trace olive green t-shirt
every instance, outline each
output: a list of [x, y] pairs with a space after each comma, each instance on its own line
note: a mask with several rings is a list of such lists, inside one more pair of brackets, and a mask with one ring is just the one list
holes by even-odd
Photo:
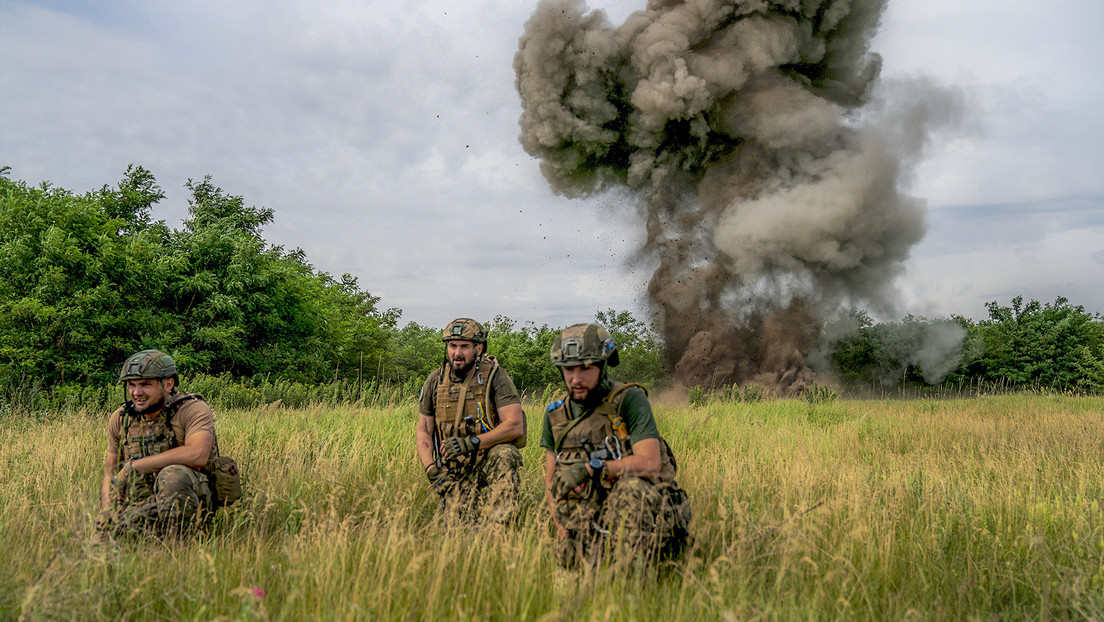
[[[521, 403], [520, 395], [508, 373], [500, 366], [494, 374], [487, 392], [487, 399], [489, 403], [493, 403], [498, 412], [505, 406]], [[436, 396], [442, 367], [438, 367], [427, 379], [422, 387], [419, 408], [420, 414], [431, 417], [435, 417], [436, 409]], [[449, 371], [454, 382], [460, 381], [452, 372], [449, 365]]]
[[[629, 433], [630, 444], [635, 444], [642, 440], [651, 438], [660, 439], [658, 429], [647, 396], [644, 391], [637, 387], [632, 387], [625, 390], [624, 396], [620, 404], [619, 413], [624, 420]], [[540, 446], [551, 451], [555, 451], [555, 442], [550, 421], [549, 413], [562, 405], [561, 401], [549, 406], [544, 415], [541, 441]], [[572, 419], [577, 419], [585, 413], [581, 405], [568, 399]]]

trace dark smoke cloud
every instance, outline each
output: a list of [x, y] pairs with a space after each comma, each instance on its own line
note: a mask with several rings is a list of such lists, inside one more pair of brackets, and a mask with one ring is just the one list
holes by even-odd
[[788, 1], [654, 0], [617, 27], [579, 0], [542, 1], [526, 25], [514, 63], [523, 106], [520, 141], [528, 152], [540, 158], [542, 173], [556, 191], [570, 197], [591, 195], [617, 186], [638, 192], [646, 235], [643, 252], [658, 263], [647, 290], [662, 327], [678, 380], [690, 386], [753, 381], [783, 392], [798, 390], [813, 379], [805, 362], [826, 318], [845, 305], [866, 304], [883, 310], [892, 308], [892, 283], [910, 249], [924, 234], [924, 205], [897, 190], [927, 138], [927, 125], [953, 115], [954, 108], [923, 85], [899, 91], [910, 95], [906, 106], [871, 99], [881, 61], [869, 49], [885, 0]]

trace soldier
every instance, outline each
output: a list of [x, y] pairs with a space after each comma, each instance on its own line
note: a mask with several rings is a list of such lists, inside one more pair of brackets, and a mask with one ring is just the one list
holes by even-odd
[[578, 324], [564, 329], [554, 340], [550, 353], [551, 363], [560, 368], [569, 393], [546, 407], [541, 444], [546, 450], [546, 498], [558, 536], [557, 558], [564, 567], [571, 567], [580, 559], [595, 561], [604, 548], [617, 550], [619, 559], [675, 555], [686, 545], [691, 514], [688, 497], [675, 482], [677, 465], [668, 445], [659, 433], [643, 386], [610, 381], [607, 368], [619, 364], [618, 349], [611, 335], [597, 324]]
[[110, 415], [108, 425], [108, 443], [101, 492], [101, 514], [96, 527], [103, 533], [115, 534], [178, 535], [200, 524], [213, 508], [212, 490], [207, 475], [202, 470], [218, 453], [213, 414], [201, 395], [178, 393], [179, 378], [176, 365], [170, 356], [157, 350], [143, 350], [128, 358], [120, 372], [120, 382], [124, 382], [130, 399]]
[[441, 498], [442, 508], [464, 522], [479, 521], [502, 526], [511, 522], [517, 512], [521, 461], [519, 449], [526, 443], [526, 421], [518, 392], [506, 371], [500, 368], [494, 357], [485, 354], [487, 333], [479, 323], [469, 318], [459, 318], [449, 323], [442, 335], [446, 350], [446, 358], [442, 366], [430, 374], [422, 387], [416, 434], [416, 453], [434, 490]]

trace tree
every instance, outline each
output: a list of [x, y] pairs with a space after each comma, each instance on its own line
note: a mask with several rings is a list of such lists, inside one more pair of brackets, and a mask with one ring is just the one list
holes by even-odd
[[1049, 388], [1084, 390], [1104, 383], [1104, 377], [1097, 372], [1104, 361], [1104, 321], [1086, 312], [1083, 307], [1070, 305], [1068, 300], [1062, 297], [1044, 305], [1034, 300], [1024, 303], [1022, 296], [1016, 296], [1009, 307], [1000, 306], [994, 301], [986, 304], [990, 317], [978, 325], [977, 332], [984, 345], [984, 352], [977, 362], [975, 372], [988, 381], [1002, 381], [1017, 385], [1036, 385]]
[[596, 322], [608, 330], [618, 346], [620, 362], [619, 366], [610, 370], [611, 377], [626, 381], [639, 382], [648, 386], [662, 384], [669, 374], [665, 366], [665, 355], [663, 347], [655, 327], [637, 319], [628, 311], [616, 311], [608, 309], [596, 312]]
[[160, 221], [152, 221], [152, 209], [164, 196], [149, 170], [131, 165], [119, 185], [78, 196], [45, 183], [35, 189], [0, 175], [0, 386], [0, 391], [30, 381], [48, 387], [68, 382], [107, 382], [116, 377], [119, 363], [136, 350], [155, 347], [171, 353], [184, 372], [228, 373], [235, 376], [267, 375], [294, 380], [317, 382], [360, 374], [360, 359], [385, 360], [398, 310], [377, 311], [378, 298], [360, 289], [356, 279], [346, 274], [339, 280], [312, 268], [302, 253], [267, 244], [260, 229], [274, 218], [271, 210], [247, 207], [242, 197], [227, 195], [206, 177], [201, 183], [188, 182], [190, 216], [183, 229], [171, 231]]
[[546, 324], [538, 327], [530, 321], [518, 328], [514, 321], [507, 317], [498, 315], [488, 324], [488, 353], [497, 357], [499, 362], [509, 373], [519, 391], [532, 395], [543, 393], [548, 385], [562, 383], [562, 379], [557, 369], [550, 364], [549, 355], [551, 345], [559, 330], [550, 327]]
[[69, 381], [85, 382], [111, 376], [107, 369], [116, 365], [136, 330], [155, 330], [168, 324], [159, 312], [143, 304], [135, 304], [135, 300], [158, 288], [163, 281], [166, 229], [159, 223], [144, 222], [138, 229], [121, 216], [109, 214], [103, 202], [113, 203], [126, 188], [139, 187], [150, 196], [159, 194], [156, 186], [145, 183], [142, 169], [130, 169], [117, 190], [107, 189], [79, 196], [45, 183], [35, 189], [0, 177], [0, 346], [0, 373], [9, 378], [30, 379], [48, 385]]

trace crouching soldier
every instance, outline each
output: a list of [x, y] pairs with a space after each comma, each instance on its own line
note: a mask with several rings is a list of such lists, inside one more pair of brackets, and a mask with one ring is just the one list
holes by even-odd
[[179, 535], [199, 525], [214, 508], [212, 489], [203, 470], [211, 458], [219, 456], [212, 412], [202, 397], [196, 394], [182, 394], [177, 389], [179, 381], [177, 368], [171, 357], [157, 350], [142, 350], [126, 360], [120, 375], [130, 399], [109, 416], [105, 472], [101, 489], [101, 513], [96, 525], [99, 532], [108, 534]]
[[477, 321], [459, 317], [443, 330], [446, 355], [445, 363], [429, 375], [423, 386], [415, 435], [417, 456], [434, 491], [440, 496], [442, 506], [450, 517], [465, 522], [479, 522], [502, 526], [511, 522], [517, 513], [520, 482], [521, 455], [519, 450], [526, 442], [526, 424], [520, 397], [514, 383], [493, 357], [485, 354], [487, 333]]
[[564, 329], [554, 341], [550, 353], [551, 363], [560, 368], [569, 393], [546, 408], [541, 444], [546, 450], [546, 498], [559, 539], [557, 552], [560, 563], [568, 568], [580, 560], [596, 561], [603, 552], [613, 553], [618, 560], [677, 555], [687, 543], [691, 512], [687, 495], [679, 488], [675, 480], [677, 465], [668, 445], [660, 435], [643, 386], [612, 381], [606, 368], [618, 365], [619, 355], [611, 334], [595, 324], [579, 324]]

